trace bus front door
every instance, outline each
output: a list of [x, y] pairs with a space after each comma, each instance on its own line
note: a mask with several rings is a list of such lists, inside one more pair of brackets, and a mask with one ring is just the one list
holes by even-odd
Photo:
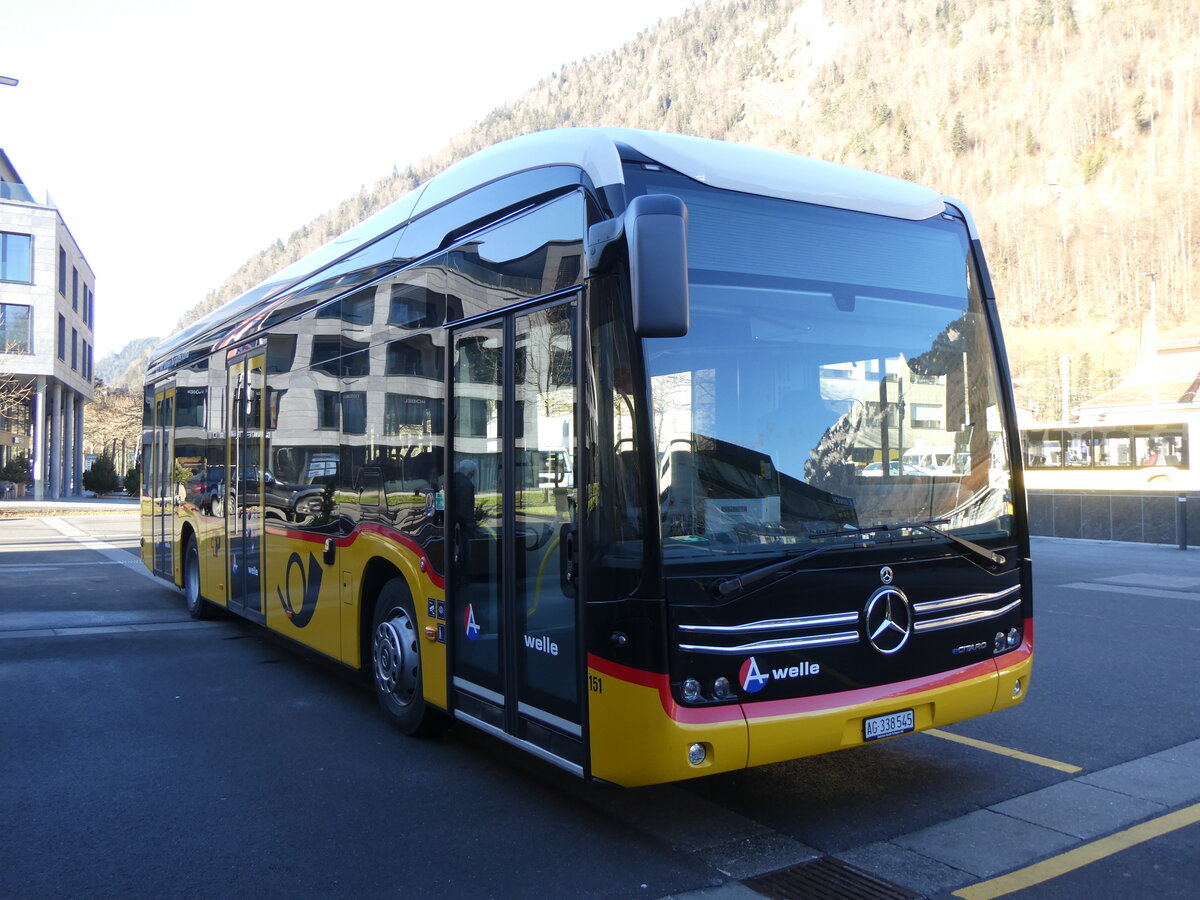
[[228, 550], [229, 607], [237, 613], [260, 623], [265, 621], [262, 591], [264, 554], [263, 541], [263, 471], [265, 431], [264, 377], [265, 356], [260, 352], [250, 355], [242, 355], [231, 361], [227, 369], [228, 446], [222, 492]]
[[577, 381], [576, 376], [577, 302], [573, 300], [510, 315], [453, 335], [450, 395], [453, 409], [446, 515], [453, 690], [455, 713], [576, 771], [582, 769], [581, 659], [577, 624], [581, 607], [575, 564], [579, 557], [575, 494]]

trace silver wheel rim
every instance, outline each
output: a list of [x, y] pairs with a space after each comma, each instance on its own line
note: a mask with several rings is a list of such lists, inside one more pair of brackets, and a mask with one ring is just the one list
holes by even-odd
[[199, 571], [198, 554], [193, 543], [187, 550], [184, 567], [184, 580], [186, 604], [189, 610], [195, 609], [199, 602]]
[[390, 611], [387, 618], [376, 628], [373, 644], [373, 656], [375, 677], [378, 689], [399, 705], [406, 706], [413, 701], [417, 689], [419, 661], [416, 630], [405, 610], [397, 607]]

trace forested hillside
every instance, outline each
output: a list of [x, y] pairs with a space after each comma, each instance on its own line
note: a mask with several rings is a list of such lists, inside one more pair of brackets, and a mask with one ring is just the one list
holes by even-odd
[[1200, 335], [1200, 311], [1193, 304], [1200, 223], [1195, 122], [1200, 102], [1200, 18], [1192, 0], [710, 0], [635, 36], [618, 50], [563, 67], [455, 138], [436, 156], [409, 163], [251, 259], [185, 317], [187, 322], [241, 292], [474, 150], [520, 133], [557, 126], [617, 125], [691, 133], [777, 148], [909, 178], [966, 200], [974, 212], [989, 254], [1023, 404], [1044, 413], [1057, 408], [1059, 355], [1072, 354], [1073, 402], [1104, 391], [1132, 361], [1140, 313], [1148, 304], [1149, 272], [1156, 272], [1160, 329]]
[[94, 368], [94, 377], [110, 387], [130, 389], [140, 393], [147, 359], [150, 352], [160, 339], [151, 337], [131, 341], [119, 352], [106, 355], [97, 361]]

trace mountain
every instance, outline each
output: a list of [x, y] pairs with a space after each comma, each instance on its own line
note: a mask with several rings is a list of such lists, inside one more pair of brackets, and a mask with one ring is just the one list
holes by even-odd
[[107, 354], [95, 362], [93, 373], [95, 378], [113, 388], [126, 388], [140, 394], [142, 387], [146, 363], [153, 348], [162, 338], [152, 337], [139, 339], [129, 342], [120, 352]]
[[1073, 403], [1103, 392], [1129, 368], [1138, 347], [1136, 331], [1154, 279], [1160, 324], [1179, 335], [1200, 332], [1200, 310], [1193, 307], [1200, 222], [1196, 121], [1200, 106], [1200, 20], [1191, 0], [710, 0], [634, 37], [617, 50], [562, 67], [455, 138], [442, 150], [375, 183], [252, 258], [181, 320], [185, 325], [356, 223], [463, 156], [504, 138], [549, 127], [615, 125], [690, 133], [785, 150], [908, 178], [961, 198], [972, 208], [988, 252], [1022, 407], [1038, 410], [1058, 408], [1060, 356], [1070, 354]]

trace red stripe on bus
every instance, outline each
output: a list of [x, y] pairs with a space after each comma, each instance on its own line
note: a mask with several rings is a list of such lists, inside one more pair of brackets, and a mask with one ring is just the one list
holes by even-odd
[[705, 707], [683, 707], [676, 703], [671, 693], [669, 678], [665, 673], [656, 673], [627, 666], [589, 653], [587, 666], [603, 675], [640, 686], [657, 690], [665, 713], [673, 720], [685, 724], [717, 724], [744, 720], [740, 707], [736, 704]]
[[884, 700], [901, 701], [909, 695], [951, 686], [997, 673], [996, 659], [989, 659], [962, 668], [899, 682], [815, 696], [763, 701], [743, 704], [747, 720], [761, 719], [834, 710]]
[[[367, 532], [378, 534], [400, 545], [417, 556], [421, 563], [422, 569], [434, 587], [445, 590], [445, 578], [436, 573], [431, 562], [421, 546], [402, 532], [374, 523], [359, 523], [348, 535], [335, 537], [335, 544], [340, 550], [349, 547], [356, 541], [359, 533]], [[285, 526], [272, 524], [266, 526], [267, 533], [312, 543], [324, 544], [328, 536], [294, 529]]]
[[676, 703], [671, 693], [668, 675], [632, 668], [589, 653], [588, 666], [597, 672], [622, 681], [657, 690], [665, 712], [672, 720], [688, 724], [713, 724], [744, 719], [749, 721], [782, 716], [827, 711], [888, 699], [900, 700], [909, 695], [951, 686], [995, 674], [999, 663], [1008, 666], [1021, 663], [1032, 654], [1032, 620], [1025, 620], [1025, 639], [1019, 649], [1009, 654], [950, 671], [894, 683], [814, 696], [709, 707], [683, 707]]

